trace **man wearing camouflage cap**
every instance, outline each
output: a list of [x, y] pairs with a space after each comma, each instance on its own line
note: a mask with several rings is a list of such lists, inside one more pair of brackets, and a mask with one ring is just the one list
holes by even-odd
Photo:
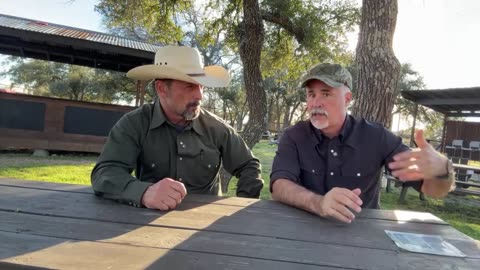
[[360, 213], [362, 208], [379, 208], [379, 177], [382, 166], [386, 165], [393, 175], [403, 181], [412, 181], [414, 188], [432, 197], [444, 197], [454, 186], [454, 176], [451, 162], [437, 151], [424, 139], [422, 130], [417, 131], [415, 141], [419, 148], [410, 150], [401, 139], [379, 124], [355, 118], [347, 114], [347, 108], [352, 98], [352, 78], [348, 70], [337, 64], [319, 64], [310, 70], [302, 79], [301, 87], [306, 89], [307, 109], [309, 120], [300, 122], [286, 130], [281, 138], [272, 167], [270, 189], [275, 200], [303, 209], [321, 216], [349, 223], [353, 221], [356, 213]]

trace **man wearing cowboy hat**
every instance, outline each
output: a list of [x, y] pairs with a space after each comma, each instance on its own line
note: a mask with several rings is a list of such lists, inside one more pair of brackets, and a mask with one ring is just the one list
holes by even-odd
[[[258, 198], [264, 182], [260, 177], [260, 163], [253, 155], [240, 136], [220, 118], [200, 108], [204, 87], [227, 87], [230, 81], [229, 73], [221, 66], [205, 66], [197, 49], [179, 46], [167, 46], [158, 50], [155, 56], [155, 64], [136, 67], [127, 73], [127, 77], [139, 80], [154, 80], [154, 87], [159, 99], [155, 104], [147, 104], [124, 115], [112, 129], [103, 150], [91, 174], [92, 186], [97, 195], [127, 203], [133, 206], [164, 210], [174, 209], [180, 203], [187, 193], [222, 195], [218, 173], [221, 165], [229, 172], [238, 178], [237, 196]], [[135, 177], [131, 175], [135, 169]]]

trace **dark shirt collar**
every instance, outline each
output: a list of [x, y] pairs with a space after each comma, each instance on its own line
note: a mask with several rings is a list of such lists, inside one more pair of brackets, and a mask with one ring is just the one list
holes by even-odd
[[[342, 144], [345, 144], [351, 146], [352, 148], [356, 148], [357, 142], [355, 136], [351, 136], [354, 131], [354, 121], [353, 117], [347, 114], [343, 125], [338, 136], [339, 140]], [[321, 132], [322, 131], [317, 129], [311, 124], [309, 120], [309, 124], [316, 136], [313, 136], [318, 138], [318, 142], [316, 138], [316, 143], [320, 143], [324, 139], [329, 139]]]
[[[174, 126], [174, 124], [169, 121], [166, 117], [164, 112], [159, 101], [158, 103], [158, 101], [153, 104], [153, 114], [150, 127], [150, 130], [154, 129], [158, 127], [159, 127], [167, 122]], [[203, 136], [205, 134], [204, 129], [201, 123], [200, 122], [200, 118], [204, 117], [203, 116], [203, 109], [201, 109], [200, 116], [193, 120], [191, 124], [189, 124], [189, 126], [191, 125], [193, 130], [198, 133], [198, 134]], [[188, 125], [185, 129], [189, 129]]]

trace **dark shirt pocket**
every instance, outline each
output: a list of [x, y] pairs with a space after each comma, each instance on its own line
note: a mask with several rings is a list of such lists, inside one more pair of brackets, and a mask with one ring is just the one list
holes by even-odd
[[378, 196], [379, 180], [379, 176], [380, 170], [373, 168], [377, 166], [372, 166], [370, 170], [362, 170], [355, 166], [351, 166], [342, 170], [342, 176], [334, 177], [332, 182], [328, 184], [330, 184], [329, 188], [338, 187], [346, 188], [352, 190], [358, 188], [362, 191], [360, 197], [364, 203], [368, 208], [375, 208], [371, 203], [377, 204]]
[[323, 196], [325, 193], [324, 177], [323, 174], [319, 174], [320, 170], [310, 169], [306, 169], [302, 168], [300, 174], [300, 179], [301, 183], [300, 184], [307, 189], [312, 191]]
[[351, 176], [332, 176], [332, 181], [328, 181], [328, 189], [330, 190], [335, 187], [344, 188], [351, 190], [358, 188], [362, 190], [367, 186], [367, 184], [368, 180], [363, 177]]
[[211, 184], [218, 172], [220, 163], [220, 153], [217, 149], [213, 148], [202, 147], [196, 149], [193, 151], [184, 155], [185, 160], [185, 167], [182, 168], [182, 170], [185, 175], [184, 179], [186, 184], [197, 187], [203, 187]]

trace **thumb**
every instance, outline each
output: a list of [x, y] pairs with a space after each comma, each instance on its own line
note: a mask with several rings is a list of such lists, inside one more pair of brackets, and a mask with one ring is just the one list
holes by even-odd
[[361, 189], [357, 188], [351, 191], [357, 196], [359, 196], [361, 193]]
[[422, 148], [424, 148], [429, 145], [425, 138], [424, 139], [424, 134], [422, 129], [418, 129], [420, 130], [416, 130], [415, 135], [415, 139], [414, 139], [417, 146], [417, 147]]

